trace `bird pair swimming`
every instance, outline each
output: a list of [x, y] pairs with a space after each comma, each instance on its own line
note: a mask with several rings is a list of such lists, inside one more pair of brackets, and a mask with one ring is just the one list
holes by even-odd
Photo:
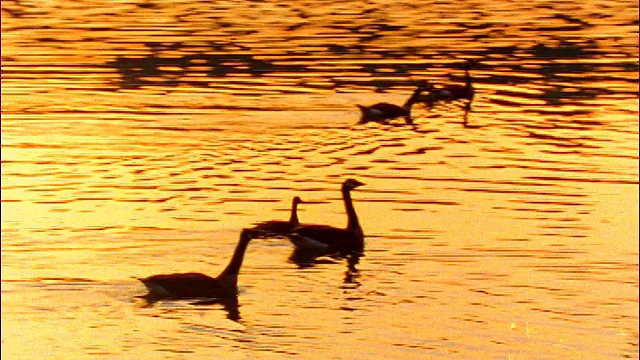
[[356, 105], [361, 110], [361, 118], [359, 123], [376, 122], [386, 122], [393, 119], [403, 117], [407, 124], [413, 124], [413, 119], [411, 116], [411, 110], [414, 104], [423, 103], [429, 110], [441, 103], [449, 103], [464, 100], [464, 104], [465, 114], [471, 110], [471, 103], [474, 97], [474, 90], [469, 72], [472, 62], [468, 60], [465, 69], [465, 84], [447, 84], [442, 86], [436, 87], [427, 81], [417, 87], [412, 94], [402, 106], [397, 105], [384, 102], [378, 103], [370, 106]]
[[296, 248], [302, 251], [306, 250], [323, 255], [347, 255], [364, 251], [364, 235], [354, 208], [351, 196], [351, 191], [364, 184], [356, 179], [348, 179], [342, 185], [341, 190], [347, 216], [347, 228], [338, 228], [326, 225], [308, 224], [300, 224], [297, 214], [297, 206], [301, 203], [306, 203], [296, 196], [293, 200], [290, 221], [270, 221], [257, 224], [251, 231], [263, 232], [263, 237], [284, 237], [289, 238]]
[[464, 109], [469, 112], [475, 93], [469, 71], [472, 65], [472, 61], [468, 61], [465, 67], [465, 81], [464, 85], [458, 84], [446, 84], [437, 88], [427, 82], [427, 85], [429, 92], [425, 94], [421, 94], [416, 102], [417, 103], [422, 103], [429, 108], [432, 108], [436, 106], [440, 103], [449, 103], [459, 101], [464, 101]]
[[234, 303], [237, 311], [237, 284], [239, 272], [249, 243], [252, 239], [270, 237], [280, 235], [289, 237], [298, 250], [314, 252], [314, 256], [338, 254], [344, 256], [354, 253], [361, 253], [364, 248], [364, 236], [351, 200], [350, 191], [364, 184], [354, 179], [348, 179], [342, 185], [342, 192], [348, 219], [347, 227], [343, 229], [324, 225], [300, 225], [297, 216], [297, 205], [302, 202], [298, 196], [293, 199], [292, 213], [289, 221], [273, 221], [260, 224], [250, 229], [243, 229], [240, 234], [240, 238], [230, 261], [226, 268], [215, 278], [199, 273], [180, 273], [150, 276], [145, 278], [135, 278], [144, 284], [148, 290], [147, 299], [151, 301], [164, 298], [180, 299], [199, 298], [215, 298]]

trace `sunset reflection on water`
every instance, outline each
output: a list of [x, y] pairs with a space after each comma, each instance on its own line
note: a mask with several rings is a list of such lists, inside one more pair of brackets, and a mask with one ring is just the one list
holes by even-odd
[[[11, 358], [151, 358], [348, 358], [638, 358], [638, 5], [632, 1], [559, 2], [325, 2], [280, 4], [271, 2], [2, 2], [2, 355]], [[288, 218], [293, 195], [315, 203], [299, 206], [301, 222], [346, 226], [339, 185], [348, 177], [367, 184], [351, 194], [366, 237], [365, 256], [351, 270], [344, 261], [325, 261], [307, 269], [290, 262], [292, 244], [282, 239], [255, 239], [249, 246], [239, 280], [239, 320], [235, 322], [221, 305], [195, 305], [187, 301], [166, 301], [146, 306], [137, 298], [145, 288], [132, 277], [192, 271], [216, 276], [227, 263], [242, 229], [261, 221]], [[461, 108], [412, 109], [416, 126], [360, 124], [356, 104], [403, 103], [419, 82], [464, 83], [464, 59], [476, 61], [471, 73], [477, 93], [465, 128]]]

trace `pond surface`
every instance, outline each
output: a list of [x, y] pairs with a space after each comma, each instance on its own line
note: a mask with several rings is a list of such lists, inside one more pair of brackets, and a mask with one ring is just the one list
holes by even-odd
[[[273, 1], [61, 1], [2, 1], [2, 356], [11, 359], [74, 358], [244, 358], [402, 359], [449, 358], [474, 359], [638, 358], [638, 192], [638, 2], [629, 1], [464, 1], [325, 1], [281, 3]], [[239, 320], [221, 306], [166, 300], [150, 305], [138, 298], [146, 289], [132, 277], [188, 271], [217, 275], [230, 259], [241, 229], [265, 220], [287, 219], [294, 195], [315, 203], [299, 205], [301, 222], [346, 226], [346, 218], [339, 188], [347, 177], [366, 183], [351, 194], [366, 237], [365, 254], [353, 270], [344, 261], [323, 261], [306, 269], [288, 261], [293, 245], [282, 239], [255, 239], [249, 246], [239, 280]], [[474, 60], [471, 74], [476, 95], [468, 115], [457, 107], [413, 107], [414, 128], [401, 123], [358, 125], [358, 104], [403, 103], [419, 82], [463, 84], [466, 59]]]

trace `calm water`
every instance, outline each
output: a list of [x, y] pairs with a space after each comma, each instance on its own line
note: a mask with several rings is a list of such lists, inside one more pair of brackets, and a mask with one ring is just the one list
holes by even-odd
[[[279, 358], [368, 359], [388, 358], [533, 359], [638, 358], [638, 4], [633, 1], [470, 1], [302, 2], [43, 1], [2, 1], [2, 356], [10, 359], [73, 358]], [[217, 275], [229, 259], [242, 228], [263, 220], [287, 219], [292, 196], [318, 203], [301, 206], [300, 221], [343, 226], [347, 223], [338, 187], [349, 176], [367, 184], [352, 193], [366, 237], [366, 251], [354, 274], [342, 261], [301, 269], [287, 260], [293, 247], [285, 240], [254, 240], [249, 247], [239, 281], [240, 320], [232, 321], [223, 306], [166, 300], [147, 307], [138, 297], [145, 288], [132, 277], [190, 270]], [[417, 82], [462, 83], [464, 58], [478, 62], [472, 71], [477, 95], [465, 128], [460, 109], [415, 110], [416, 127], [355, 125], [360, 114], [354, 104], [402, 103]]]

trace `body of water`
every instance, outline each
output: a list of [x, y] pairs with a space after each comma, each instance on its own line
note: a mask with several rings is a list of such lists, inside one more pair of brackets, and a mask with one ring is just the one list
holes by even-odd
[[[281, 3], [270, 1], [57, 1], [44, 2], [2, 1], [2, 356], [7, 359], [78, 358], [238, 358], [551, 359], [638, 358], [638, 3], [633, 1], [463, 1], [330, 1]], [[351, 194], [366, 237], [365, 253], [353, 270], [341, 261], [324, 261], [304, 269], [288, 260], [293, 246], [283, 239], [255, 239], [250, 243], [239, 279], [239, 320], [222, 306], [180, 301], [143, 302], [144, 286], [132, 277], [191, 271], [217, 275], [230, 259], [241, 229], [265, 220], [287, 219], [294, 195], [315, 203], [300, 205], [300, 221], [345, 226], [346, 218], [339, 188], [347, 177], [366, 183]], [[358, 104], [403, 103], [419, 82], [463, 83], [466, 59], [474, 60], [471, 72], [476, 95], [469, 114], [456, 107], [413, 107], [414, 128], [398, 123], [358, 125]]]

